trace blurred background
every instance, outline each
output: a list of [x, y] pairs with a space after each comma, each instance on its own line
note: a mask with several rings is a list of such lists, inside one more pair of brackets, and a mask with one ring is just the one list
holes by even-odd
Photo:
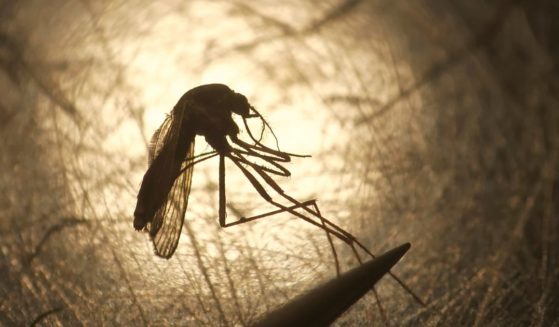
[[[420, 307], [394, 280], [385, 277], [377, 287], [378, 298], [371, 292], [336, 322], [339, 326], [378, 325], [558, 326], [559, 322], [559, 2], [552, 0], [522, 1], [421, 0], [235, 1], [156, 1], [90, 0], [72, 1], [0, 0], [0, 171], [0, 326], [42, 325], [53, 326], [147, 325], [152, 326], [244, 326], [302, 292], [337, 275], [325, 232], [287, 214], [221, 230], [217, 221], [217, 159], [196, 166], [184, 229], [176, 254], [168, 261], [155, 256], [148, 236], [133, 230], [132, 218], [137, 192], [147, 165], [147, 145], [152, 134], [183, 93], [197, 85], [218, 82], [246, 95], [273, 127], [283, 151], [313, 155], [288, 164], [293, 176], [277, 180], [286, 191], [301, 201], [316, 198], [323, 215], [352, 233], [376, 254], [409, 241], [413, 247], [393, 271], [428, 304]], [[265, 203], [232, 165], [227, 167], [229, 220], [264, 211]], [[358, 265], [350, 250], [341, 241], [335, 241], [344, 271]], [[198, 137], [197, 152], [210, 148]], [[266, 132], [267, 143], [273, 145], [273, 138]]]

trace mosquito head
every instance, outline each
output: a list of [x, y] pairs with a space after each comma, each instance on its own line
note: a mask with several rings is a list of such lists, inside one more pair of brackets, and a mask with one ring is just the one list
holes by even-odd
[[239, 93], [234, 93], [230, 98], [228, 102], [231, 111], [243, 117], [246, 117], [250, 115], [250, 112], [251, 106], [245, 96]]

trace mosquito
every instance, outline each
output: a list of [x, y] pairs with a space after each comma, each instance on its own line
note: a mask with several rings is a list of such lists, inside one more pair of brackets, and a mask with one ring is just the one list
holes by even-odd
[[[275, 134], [266, 120], [248, 101], [245, 96], [232, 90], [228, 86], [221, 84], [208, 84], [193, 88], [183, 95], [160, 127], [155, 132], [150, 142], [148, 158], [149, 165], [140, 188], [134, 213], [134, 229], [148, 232], [153, 243], [155, 254], [164, 258], [170, 258], [177, 248], [187, 208], [191, 185], [194, 165], [214, 157], [219, 156], [219, 224], [223, 228], [241, 224], [287, 212], [325, 231], [334, 258], [337, 274], [340, 275], [340, 265], [332, 236], [349, 245], [359, 262], [362, 262], [357, 249], [361, 249], [371, 257], [376, 257], [352, 235], [334, 223], [322, 216], [315, 199], [301, 202], [287, 195], [271, 176], [289, 177], [291, 173], [282, 164], [290, 162], [293, 157], [308, 157], [308, 156], [279, 151]], [[226, 218], [225, 165], [226, 158], [234, 163], [262, 198], [278, 209], [228, 222]], [[201, 135], [214, 150], [200, 155], [194, 155], [195, 136]], [[241, 117], [250, 141], [241, 140], [238, 136], [241, 131], [233, 119], [233, 113]], [[262, 143], [262, 136], [267, 127], [276, 141], [276, 149], [270, 148]], [[248, 119], [259, 118], [262, 124], [260, 136], [256, 137], [249, 128]], [[411, 295], [420, 303], [423, 303], [411, 289], [394, 274], [389, 274]], [[264, 185], [268, 186], [291, 205], [285, 205], [276, 201], [266, 190]], [[264, 161], [267, 165], [258, 164], [252, 160]]]

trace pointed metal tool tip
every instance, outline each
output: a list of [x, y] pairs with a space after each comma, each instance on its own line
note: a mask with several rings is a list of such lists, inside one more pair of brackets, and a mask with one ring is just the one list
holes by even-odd
[[399, 258], [396, 260], [398, 260], [411, 248], [411, 244], [409, 242], [401, 245], [385, 253], [387, 255], [391, 253], [394, 253], [394, 256]]
[[306, 293], [296, 298], [268, 315], [254, 326], [266, 327], [277, 326], [328, 326], [372, 288], [403, 256], [411, 247], [410, 243], [406, 243], [377, 257]]

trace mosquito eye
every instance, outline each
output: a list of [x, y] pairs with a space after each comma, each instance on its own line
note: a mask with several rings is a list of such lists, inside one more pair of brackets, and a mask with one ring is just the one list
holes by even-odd
[[245, 117], [249, 116], [250, 112], [250, 104], [249, 104], [247, 99], [244, 95], [237, 93], [231, 98], [230, 104], [231, 106], [231, 111], [243, 117]]

